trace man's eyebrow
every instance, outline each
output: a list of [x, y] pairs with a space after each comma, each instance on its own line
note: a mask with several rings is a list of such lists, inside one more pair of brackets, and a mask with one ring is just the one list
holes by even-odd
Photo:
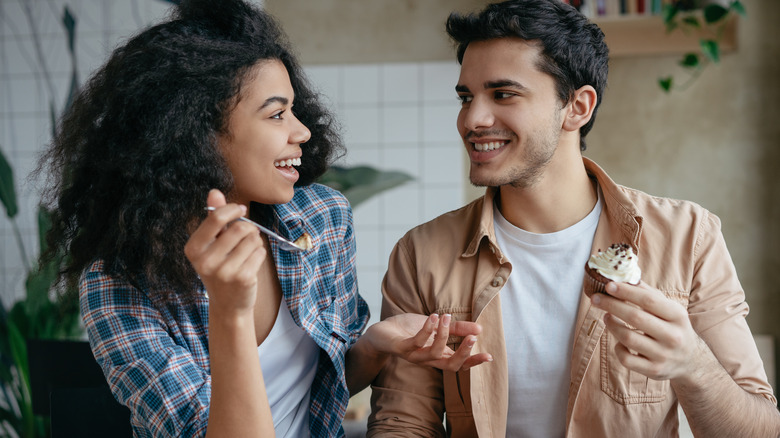
[[488, 81], [483, 84], [485, 89], [491, 89], [508, 87], [515, 88], [521, 90], [525, 90], [527, 87], [516, 81], [507, 79], [502, 79], [500, 80], [492, 81]]
[[[483, 85], [484, 89], [491, 89], [509, 87], [514, 88], [520, 90], [525, 90], [528, 88], [516, 81], [507, 79], [502, 79], [500, 80], [490, 81], [486, 81]], [[461, 93], [469, 93], [470, 89], [466, 86], [460, 84], [455, 86], [455, 91]]]
[[279, 96], [274, 96], [265, 100], [263, 104], [261, 105], [259, 109], [262, 109], [276, 102], [278, 102], [282, 104], [282, 105], [286, 105], [289, 103], [289, 99]]

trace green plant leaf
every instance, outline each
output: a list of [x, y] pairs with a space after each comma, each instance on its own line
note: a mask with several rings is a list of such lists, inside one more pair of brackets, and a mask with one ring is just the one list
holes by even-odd
[[15, 217], [18, 213], [18, 207], [14, 182], [13, 171], [10, 164], [1, 150], [0, 151], [0, 199], [6, 211], [6, 215], [10, 218]]
[[64, 9], [63, 18], [63, 24], [65, 27], [68, 38], [68, 46], [72, 64], [71, 77], [69, 89], [63, 109], [63, 113], [68, 111], [78, 92], [79, 88], [78, 72], [75, 48], [75, 41], [76, 35], [75, 31], [77, 22], [75, 17], [70, 12], [70, 10], [66, 4]]
[[18, 436], [21, 429], [21, 420], [17, 414], [13, 410], [4, 408], [0, 408], [0, 423], [3, 427], [5, 434], [0, 436], [6, 437], [10, 437], [14, 435], [9, 432], [9, 428], [15, 431]]
[[50, 298], [51, 286], [55, 283], [57, 275], [57, 270], [53, 261], [43, 266], [40, 266], [29, 274], [26, 280], [27, 297], [25, 301], [26, 309], [30, 324], [28, 336], [39, 338], [50, 337], [45, 328], [48, 319], [56, 318], [52, 311], [52, 304]]
[[744, 17], [746, 15], [746, 11], [742, 3], [738, 0], [734, 1], [733, 0], [729, 6], [729, 9], [739, 14], [739, 15]]
[[71, 13], [69, 7], [66, 5], [63, 12], [62, 22], [66, 30], [68, 41], [68, 46], [70, 53], [74, 53], [75, 41], [75, 35], [76, 21], [75, 17]]
[[673, 4], [664, 4], [662, 11], [663, 21], [667, 26], [667, 30], [669, 30], [668, 27], [673, 22], [679, 11], [678, 7]]
[[662, 78], [661, 77], [658, 81], [659, 85], [662, 89], [664, 92], [669, 93], [672, 87], [673, 83], [673, 78], [670, 76]]
[[400, 185], [412, 179], [411, 175], [396, 171], [381, 171], [368, 166], [345, 167], [333, 166], [317, 181], [323, 184], [338, 190], [345, 195], [353, 208], [375, 195]]
[[683, 57], [679, 63], [682, 67], [687, 68], [695, 68], [699, 67], [700, 63], [699, 59], [699, 55], [692, 53], [686, 53]]
[[699, 29], [701, 28], [701, 24], [699, 20], [696, 16], [690, 15], [683, 18], [682, 22], [686, 25], [693, 28]]
[[729, 10], [720, 5], [716, 3], [710, 3], [704, 7], [703, 11], [703, 15], [706, 23], [710, 24], [715, 23], [721, 20], [728, 14]]
[[715, 63], [719, 62], [720, 56], [719, 45], [717, 41], [708, 39], [700, 40], [701, 49], [704, 55], [708, 58]]
[[27, 358], [27, 350], [25, 338], [22, 333], [9, 318], [9, 331], [12, 357], [19, 374], [21, 390], [21, 395], [17, 400], [22, 417], [22, 427], [24, 432], [24, 436], [34, 436], [35, 432], [35, 417], [32, 410], [31, 396], [30, 391], [29, 368]]
[[38, 208], [37, 221], [38, 219], [38, 226], [39, 248], [41, 253], [44, 253], [47, 249], [47, 245], [46, 236], [52, 225], [51, 212], [43, 205], [39, 205]]

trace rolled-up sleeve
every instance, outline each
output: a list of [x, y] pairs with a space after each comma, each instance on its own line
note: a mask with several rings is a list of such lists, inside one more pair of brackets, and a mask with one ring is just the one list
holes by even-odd
[[80, 305], [82, 317], [93, 353], [105, 376], [112, 392], [118, 401], [129, 408], [135, 436], [163, 437], [204, 436], [206, 430], [211, 389], [210, 375], [188, 350], [174, 341], [159, 311], [146, 295], [128, 283], [106, 275], [94, 266], [83, 275], [80, 285]]
[[721, 231], [720, 219], [708, 212], [703, 215], [698, 225], [697, 238], [694, 250], [693, 280], [687, 309], [693, 326], [737, 384], [750, 393], [759, 394], [776, 404], [777, 401], [769, 384], [765, 369], [746, 319], [749, 309], [745, 299], [745, 294], [740, 283]]
[[[428, 437], [439, 437], [445, 435], [443, 424], [444, 402], [443, 380], [441, 371], [431, 367], [418, 366], [396, 357], [391, 357], [372, 385], [372, 412], [368, 422], [368, 437], [407, 437], [411, 436]], [[381, 315], [383, 320], [394, 315], [405, 313], [430, 314], [430, 310], [425, 308], [416, 279], [415, 264], [403, 238], [396, 246], [391, 254], [388, 269], [382, 285], [383, 301]]]

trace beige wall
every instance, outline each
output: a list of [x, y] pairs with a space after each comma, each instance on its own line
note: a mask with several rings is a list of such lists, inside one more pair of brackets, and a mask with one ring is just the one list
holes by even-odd
[[451, 46], [443, 28], [448, 14], [452, 11], [467, 12], [481, 8], [487, 2], [477, 0], [264, 0], [265, 8], [281, 20], [304, 64], [339, 64], [453, 60]]
[[[780, 17], [780, 2], [773, 0], [743, 0], [749, 16], [740, 22], [738, 33], [738, 51], [725, 55], [721, 65], [710, 69], [687, 90], [665, 96], [656, 85], [656, 77], [677, 72], [677, 56], [643, 57], [624, 57], [612, 60], [609, 85], [593, 132], [589, 135], [586, 155], [596, 160], [617, 182], [658, 195], [692, 200], [711, 210], [722, 219], [724, 234], [751, 306], [749, 322], [754, 333], [768, 333], [780, 339], [780, 257], [774, 247], [780, 247], [780, 132], [780, 40], [774, 36]], [[474, 0], [317, 0], [266, 0], [266, 8], [281, 19], [304, 64], [364, 63], [453, 59], [452, 49], [444, 34], [443, 23], [450, 10], [468, 11], [477, 9], [487, 2]]]

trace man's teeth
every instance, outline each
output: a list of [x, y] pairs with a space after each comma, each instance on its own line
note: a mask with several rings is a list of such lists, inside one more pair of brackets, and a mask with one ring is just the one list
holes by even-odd
[[505, 142], [500, 142], [478, 143], [472, 143], [476, 151], [491, 151], [499, 148], [505, 145]]
[[294, 158], [290, 159], [284, 160], [274, 162], [274, 166], [279, 167], [301, 166], [301, 159], [299, 158]]

